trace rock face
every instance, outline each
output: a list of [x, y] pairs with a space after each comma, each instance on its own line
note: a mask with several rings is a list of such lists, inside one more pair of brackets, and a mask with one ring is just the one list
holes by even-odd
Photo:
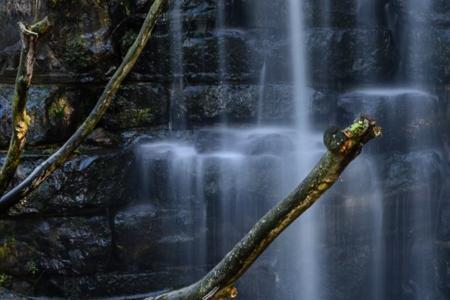
[[[171, 2], [169, 9], [159, 20], [149, 44], [97, 129], [70, 161], [6, 216], [0, 218], [0, 299], [14, 299], [18, 297], [2, 287], [22, 295], [79, 299], [147, 293], [187, 284], [201, 277], [221, 257], [214, 244], [224, 240], [232, 245], [254, 220], [246, 214], [241, 225], [216, 223], [219, 188], [218, 174], [221, 170], [214, 161], [206, 166], [204, 199], [211, 216], [203, 232], [194, 231], [201, 217], [195, 214], [201, 204], [192, 192], [177, 196], [183, 204], [170, 202], [174, 196], [163, 183], [168, 181], [168, 157], [161, 157], [148, 180], [157, 188], [149, 201], [143, 201], [136, 187], [136, 146], [147, 141], [160, 141], [168, 137], [193, 142], [201, 152], [218, 145], [219, 138], [202, 127], [228, 122], [238, 126], [256, 123], [290, 125], [295, 111], [292, 93], [288, 24], [289, 12], [288, 1], [226, 0], [221, 8], [219, 1], [181, 0]], [[450, 4], [443, 0], [432, 0], [428, 10], [406, 10], [405, 0], [358, 1], [354, 0], [327, 1], [305, 0], [306, 34], [312, 117], [319, 131], [333, 123], [346, 123], [361, 111], [374, 115], [385, 129], [384, 138], [368, 149], [367, 158], [353, 166], [340, 189], [334, 190], [321, 208], [325, 235], [329, 237], [319, 249], [332, 267], [323, 271], [331, 299], [368, 299], [375, 294], [363, 288], [372, 278], [374, 243], [367, 235], [377, 229], [357, 226], [365, 219], [376, 219], [371, 202], [379, 185], [385, 191], [379, 204], [390, 214], [381, 234], [390, 242], [386, 250], [395, 260], [384, 271], [386, 293], [377, 299], [450, 299], [450, 196], [448, 136], [448, 97], [450, 46]], [[108, 0], [91, 1], [25, 0], [0, 0], [0, 149], [7, 149], [11, 127], [11, 100], [20, 46], [17, 24], [18, 20], [31, 21], [36, 16], [48, 15], [54, 23], [40, 50], [28, 103], [32, 124], [27, 140], [29, 146], [16, 180], [21, 180], [72, 134], [93, 107], [106, 82], [130, 46], [152, 1]], [[273, 269], [283, 264], [264, 255], [242, 283], [242, 299], [297, 299], [289, 288], [281, 283]], [[426, 289], [435, 291], [432, 295], [423, 294], [415, 278], [400, 275], [416, 271], [402, 265], [414, 253], [421, 253], [434, 275]], [[383, 91], [352, 87], [405, 81], [419, 82], [432, 85], [438, 96], [412, 90]], [[248, 154], [270, 156], [290, 142], [282, 136], [272, 136], [266, 140], [257, 139]], [[420, 223], [415, 225], [397, 212], [410, 210], [424, 199], [432, 199], [429, 216], [419, 215]], [[258, 199], [275, 195], [265, 187], [272, 178], [262, 171], [247, 190]], [[353, 189], [344, 184], [364, 177], [366, 170], [374, 171], [373, 180]], [[415, 240], [411, 235], [430, 231], [429, 239]], [[196, 248], [199, 244], [213, 248], [208, 255]], [[260, 214], [270, 206], [263, 202], [258, 209]], [[425, 29], [409, 30], [418, 24], [426, 24]], [[262, 170], [274, 167], [268, 164], [259, 166]], [[271, 250], [280, 252], [281, 245]], [[424, 177], [433, 185], [424, 184]]]
[[387, 129], [382, 140], [376, 145], [386, 151], [393, 151], [401, 149], [407, 149], [418, 148], [427, 149], [438, 146], [441, 142], [438, 137], [439, 133], [439, 124], [435, 121], [439, 105], [437, 97], [418, 90], [400, 89], [362, 89], [343, 94], [338, 101], [337, 106], [337, 110], [344, 122], [350, 122], [358, 113], [363, 112], [374, 117]]

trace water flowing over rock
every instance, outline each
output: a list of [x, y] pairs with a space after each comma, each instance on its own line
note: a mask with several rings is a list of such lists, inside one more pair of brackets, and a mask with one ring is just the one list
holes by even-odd
[[[0, 299], [17, 299], [24, 296], [83, 299], [132, 296], [139, 300], [142, 295], [190, 284], [210, 270], [269, 208], [297, 184], [324, 150], [321, 133], [329, 126], [346, 124], [361, 112], [375, 117], [384, 129], [384, 136], [365, 150], [328, 194], [276, 241], [237, 284], [240, 299], [280, 300], [425, 299], [450, 299], [450, 148], [448, 90], [450, 82], [450, 3], [442, 0], [277, 0], [173, 0], [159, 21], [151, 40], [99, 126], [73, 158], [0, 221]], [[29, 146], [15, 180], [20, 181], [72, 134], [90, 111], [105, 84], [135, 38], [151, 1], [54, 1], [46, 0], [20, 1], [0, 0], [0, 148], [7, 150], [11, 128], [11, 102], [20, 46], [17, 23], [48, 14], [55, 22], [38, 55], [35, 78], [29, 94], [28, 109], [33, 120], [28, 137]]]

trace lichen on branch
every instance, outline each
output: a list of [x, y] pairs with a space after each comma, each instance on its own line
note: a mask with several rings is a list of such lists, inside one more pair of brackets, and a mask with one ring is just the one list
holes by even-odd
[[31, 121], [31, 119], [26, 110], [28, 91], [31, 85], [37, 53], [37, 47], [41, 36], [47, 32], [50, 26], [48, 18], [42, 20], [29, 26], [23, 23], [19, 23], [19, 29], [21, 33], [22, 48], [21, 49], [20, 60], [17, 72], [14, 95], [12, 101], [12, 133], [9, 147], [5, 161], [0, 172], [0, 194], [3, 194], [8, 187], [13, 177], [20, 162], [20, 157], [26, 144], [26, 137]]

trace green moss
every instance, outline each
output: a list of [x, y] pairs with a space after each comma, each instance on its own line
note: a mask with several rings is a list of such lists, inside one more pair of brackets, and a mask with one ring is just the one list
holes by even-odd
[[15, 238], [11, 237], [13, 238], [7, 238], [0, 246], [0, 260], [8, 258], [8, 257], [16, 254], [16, 242]]
[[64, 59], [67, 64], [72, 67], [79, 71], [82, 71], [90, 67], [92, 64], [91, 52], [89, 50], [85, 40], [81, 37], [79, 37], [68, 41], [65, 48]]
[[0, 273], [0, 287], [5, 287], [9, 286], [9, 285], [11, 281], [11, 276], [3, 273]]
[[348, 131], [351, 135], [353, 137], [358, 137], [365, 133], [366, 131], [369, 127], [369, 122], [367, 119], [361, 118], [358, 120], [357, 120], [353, 123], [351, 125], [348, 129]]
[[130, 108], [123, 112], [124, 113], [119, 113], [118, 118], [118, 124], [120, 128], [141, 127], [152, 122], [153, 116], [151, 108]]
[[[17, 243], [14, 237], [7, 237], [4, 241], [0, 246], [0, 260], [5, 261], [16, 262], [17, 256], [30, 257], [31, 249], [27, 247], [24, 249], [21, 248], [21, 252], [19, 255], [17, 248]], [[39, 270], [37, 263], [32, 259], [25, 263], [25, 269], [32, 275], [38, 274]], [[7, 282], [9, 277], [1, 272], [0, 275], [0, 287], [2, 286], [2, 282]]]
[[136, 114], [135, 115], [136, 121], [138, 124], [142, 123], [147, 122], [152, 118], [152, 113], [150, 108], [141, 108], [143, 109], [136, 110]]
[[39, 270], [35, 261], [31, 260], [33, 261], [29, 261], [26, 266], [28, 272], [32, 274], [33, 275], [34, 275], [38, 274]]
[[48, 110], [48, 115], [51, 122], [61, 124], [61, 123], [66, 124], [70, 121], [70, 117], [73, 111], [73, 109], [68, 101], [66, 97], [61, 97], [51, 104]]

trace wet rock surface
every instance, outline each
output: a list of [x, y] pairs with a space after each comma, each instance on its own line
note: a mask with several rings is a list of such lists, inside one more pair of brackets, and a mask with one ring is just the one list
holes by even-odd
[[377, 81], [380, 82], [392, 80], [396, 73], [396, 64], [398, 60], [394, 40], [390, 31], [381, 29], [350, 29], [338, 30], [330, 28], [315, 28], [308, 31], [307, 42], [307, 50], [312, 60], [310, 64], [311, 84], [314, 85], [336, 86], [334, 87], [345, 86], [352, 84], [360, 84]]
[[187, 117], [190, 122], [200, 124], [204, 122], [216, 122], [224, 117], [237, 122], [244, 122], [255, 121], [259, 117], [265, 121], [287, 121], [292, 118], [293, 104], [291, 100], [292, 91], [292, 87], [288, 85], [267, 85], [263, 90], [257, 85], [224, 85], [220, 86], [195, 86], [186, 88], [183, 92], [184, 100], [184, 108], [188, 113]]
[[435, 146], [440, 146], [436, 143], [442, 142], [438, 139], [440, 122], [438, 121], [439, 99], [435, 96], [419, 90], [409, 89], [391, 89], [387, 88], [369, 89], [358, 90], [341, 95], [337, 102], [337, 111], [341, 123], [347, 123], [352, 120], [355, 116], [362, 112], [376, 119], [382, 125], [385, 132], [382, 139], [376, 145], [384, 151], [389, 150], [397, 150], [409, 151], [418, 147], [424, 149]]
[[[176, 32], [172, 25], [177, 16], [172, 5], [159, 21], [149, 44], [101, 123], [77, 154], [9, 215], [0, 220], [0, 286], [21, 294], [33, 296], [52, 296], [75, 299], [138, 294], [180, 286], [198, 279], [224, 255], [214, 243], [227, 243], [230, 247], [271, 204], [267, 199], [278, 198], [277, 191], [267, 189], [277, 163], [254, 159], [249, 167], [261, 170], [244, 192], [261, 201], [258, 207], [243, 212], [241, 220], [221, 220], [216, 201], [222, 192], [233, 193], [231, 177], [223, 179], [218, 175], [233, 169], [216, 157], [206, 161], [204, 171], [207, 224], [201, 224], [201, 202], [195, 193], [174, 195], [166, 184], [170, 180], [168, 168], [170, 155], [159, 155], [148, 179], [155, 188], [150, 201], [136, 191], [134, 175], [137, 171], [135, 146], [146, 141], [159, 142], [169, 136], [181, 142], [192, 142], [202, 155], [217, 150], [220, 136], [202, 127], [226, 121], [243, 127], [257, 123], [290, 125], [294, 109], [289, 60], [288, 1], [275, 1], [263, 6], [260, 0], [225, 1], [224, 24], [218, 24], [217, 1], [182, 0], [179, 19], [183, 32]], [[400, 80], [398, 76], [434, 84], [444, 91], [449, 81], [449, 4], [442, 0], [434, 0], [432, 10], [425, 16], [419, 11], [403, 11], [404, 0], [376, 1], [376, 7], [385, 7], [389, 14], [375, 12], [363, 21], [356, 18], [360, 8], [354, 0], [333, 1], [325, 13], [322, 1], [307, 0], [304, 7], [307, 20], [306, 49], [309, 54], [311, 108], [319, 127], [346, 123], [363, 111], [376, 117], [385, 129], [385, 136], [363, 154], [381, 166], [376, 169], [366, 160], [355, 165], [321, 205], [323, 231], [327, 238], [323, 244], [325, 284], [334, 294], [325, 296], [335, 299], [363, 299], [374, 295], [360, 287], [369, 281], [375, 253], [374, 242], [367, 233], [376, 229], [358, 225], [362, 219], [375, 220], [373, 202], [383, 206], [391, 221], [382, 224], [383, 236], [387, 242], [386, 251], [395, 259], [384, 272], [390, 293], [379, 299], [425, 299], [435, 296], [443, 300], [450, 298], [450, 215], [448, 171], [449, 163], [442, 147], [443, 124], [447, 122], [442, 112], [448, 109], [446, 91], [437, 97], [417, 91], [405, 91], [392, 95], [350, 90], [350, 86]], [[0, 148], [7, 149], [11, 127], [11, 99], [20, 46], [16, 23], [20, 20], [30, 21], [36, 16], [49, 15], [55, 22], [38, 55], [34, 84], [29, 93], [28, 109], [33, 121], [27, 140], [30, 147], [18, 172], [18, 180], [22, 179], [77, 128], [94, 105], [105, 84], [136, 35], [151, 1], [0, 1]], [[239, 284], [242, 299], [297, 299], [278, 278], [273, 266], [289, 267], [264, 255]], [[422, 293], [414, 277], [400, 277], [401, 264], [418, 252], [433, 270], [436, 293], [431, 296]], [[248, 135], [248, 155], [269, 157], [290, 146], [290, 140], [280, 134], [262, 138]], [[410, 44], [400, 48], [401, 23], [407, 17], [414, 23], [428, 22], [432, 32], [413, 31]], [[431, 215], [419, 214], [418, 219], [430, 218], [417, 225], [405, 217], [414, 205], [430, 198]], [[418, 43], [427, 43], [429, 51], [416, 52], [410, 60], [421, 61], [422, 65], [407, 65], [404, 56]], [[366, 182], [352, 189], [348, 186], [359, 178], [364, 178], [371, 169], [379, 182]], [[412, 237], [417, 232], [429, 232], [434, 242], [431, 246]], [[279, 251], [291, 241], [282, 240], [269, 251]], [[0, 290], [0, 299], [16, 299], [16, 295]], [[174, 47], [178, 43], [183, 57], [174, 58]], [[421, 145], [411, 150], [406, 141], [421, 141]], [[188, 127], [186, 131], [168, 131], [169, 123], [174, 127]], [[378, 183], [387, 192], [375, 196]], [[177, 62], [182, 64], [182, 74], [173, 71]], [[208, 256], [203, 252], [206, 247], [212, 248]]]

